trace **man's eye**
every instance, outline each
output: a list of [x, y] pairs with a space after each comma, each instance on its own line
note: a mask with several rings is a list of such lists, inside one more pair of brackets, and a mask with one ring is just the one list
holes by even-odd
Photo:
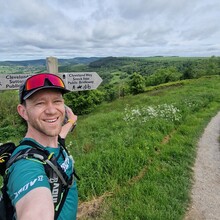
[[45, 104], [42, 102], [37, 102], [36, 104], [37, 106]]
[[55, 103], [62, 103], [62, 100], [55, 100]]

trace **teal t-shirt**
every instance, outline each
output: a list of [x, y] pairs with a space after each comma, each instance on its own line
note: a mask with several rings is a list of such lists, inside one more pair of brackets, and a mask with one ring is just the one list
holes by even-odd
[[[8, 170], [9, 174], [8, 189], [9, 196], [14, 206], [20, 199], [33, 189], [40, 187], [46, 187], [50, 189], [50, 185], [47, 176], [45, 172], [44, 167], [39, 161], [30, 159], [21, 159], [14, 163]], [[76, 181], [74, 183], [69, 190], [68, 194], [62, 209], [58, 218], [58, 220], [75, 220], [76, 218], [78, 202], [78, 195]], [[53, 152], [57, 158], [59, 154], [58, 162], [69, 178], [73, 171], [74, 162], [71, 156], [68, 155], [66, 151], [59, 147], [57, 148], [46, 147], [46, 148], [35, 142], [41, 147], [47, 150], [51, 153]], [[22, 149], [30, 148], [30, 146], [24, 145], [20, 146], [14, 151], [12, 156]], [[30, 140], [35, 141], [32, 139], [27, 139], [27, 138], [23, 140]]]

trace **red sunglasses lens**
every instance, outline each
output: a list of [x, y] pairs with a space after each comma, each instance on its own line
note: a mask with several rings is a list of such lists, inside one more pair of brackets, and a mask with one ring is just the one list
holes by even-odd
[[65, 88], [65, 86], [63, 82], [58, 76], [50, 74], [39, 74], [35, 75], [27, 79], [25, 87], [26, 91], [27, 91], [40, 87], [44, 86], [45, 82], [45, 79], [48, 79], [52, 85], [60, 87]]
[[64, 88], [65, 88], [64, 82], [57, 76], [53, 75], [47, 75], [47, 79], [49, 79], [49, 80], [54, 86], [58, 86]]

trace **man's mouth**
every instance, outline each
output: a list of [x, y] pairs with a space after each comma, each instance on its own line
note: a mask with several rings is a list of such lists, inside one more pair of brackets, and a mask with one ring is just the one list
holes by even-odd
[[57, 118], [53, 119], [49, 119], [43, 120], [48, 123], [53, 123], [57, 121], [59, 119]]

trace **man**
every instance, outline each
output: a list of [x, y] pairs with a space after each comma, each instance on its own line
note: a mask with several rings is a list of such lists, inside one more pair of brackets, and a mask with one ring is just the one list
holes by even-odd
[[[20, 88], [19, 94], [20, 104], [16, 107], [19, 114], [27, 123], [27, 132], [23, 140], [32, 140], [41, 147], [54, 154], [58, 158], [58, 162], [69, 177], [72, 175], [73, 169], [73, 159], [67, 153], [58, 143], [58, 136], [62, 130], [62, 126], [65, 116], [65, 108], [63, 96], [64, 93], [69, 92], [65, 87], [64, 83], [58, 76], [47, 73], [41, 73], [28, 78]], [[26, 159], [22, 159], [12, 164], [9, 170], [8, 192], [16, 211], [16, 219], [21, 220], [34, 220], [38, 219], [43, 220], [54, 220], [54, 207], [52, 195], [49, 182], [43, 166], [40, 162]], [[74, 181], [68, 192], [66, 199], [58, 218], [60, 220], [72, 220], [76, 219], [78, 198], [76, 182]], [[31, 146], [19, 146], [15, 153], [22, 149], [30, 147]], [[77, 118], [76, 116], [69, 121], [72, 126]]]

